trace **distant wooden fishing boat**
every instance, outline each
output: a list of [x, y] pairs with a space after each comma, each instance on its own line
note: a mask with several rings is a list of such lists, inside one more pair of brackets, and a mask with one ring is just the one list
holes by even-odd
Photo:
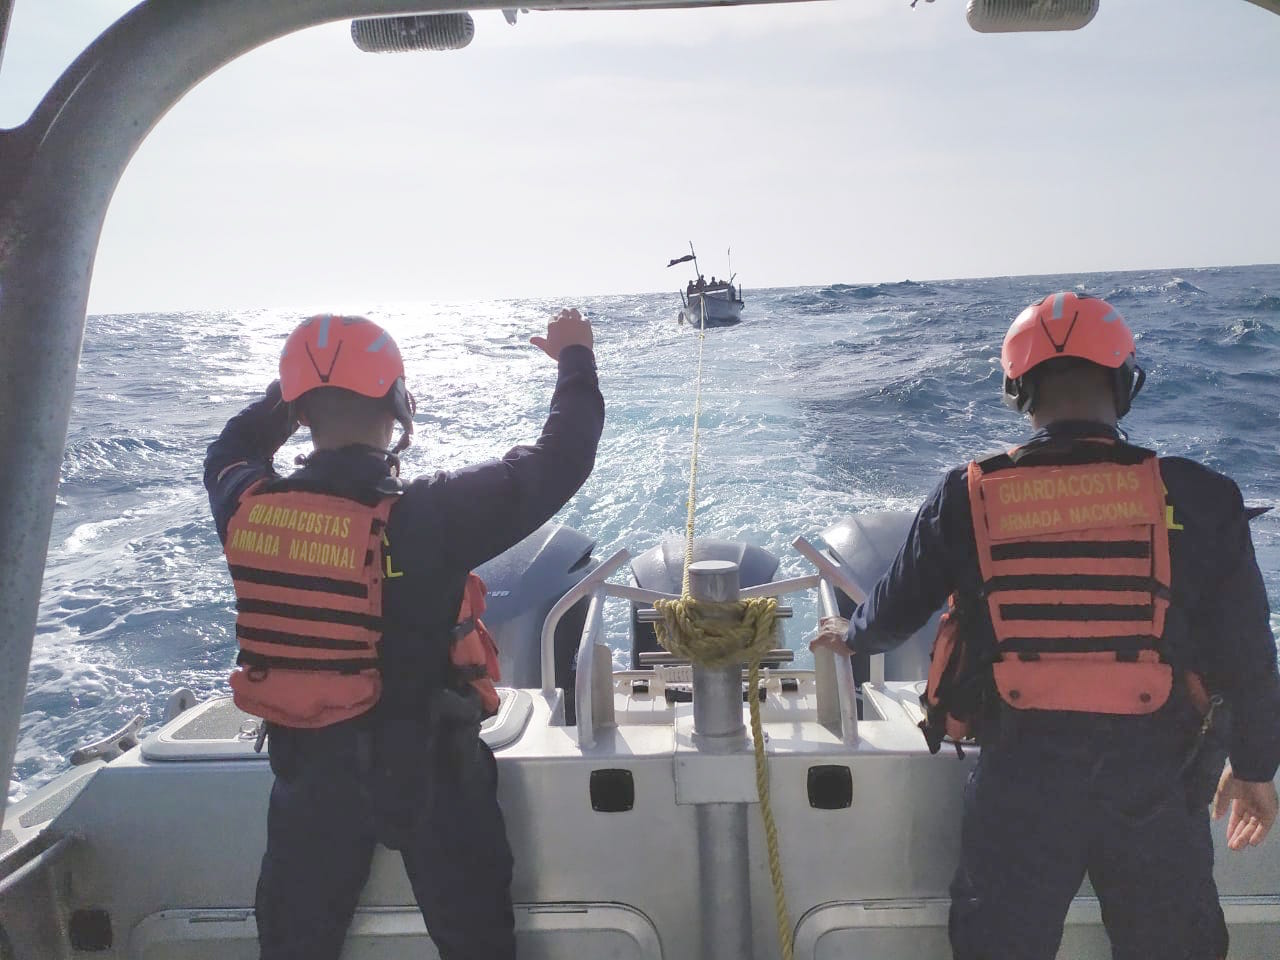
[[736, 274], [731, 274], [728, 280], [718, 280], [713, 276], [708, 282], [698, 267], [696, 254], [690, 241], [691, 254], [669, 261], [668, 267], [681, 263], [693, 261], [697, 275], [696, 280], [691, 280], [681, 293], [682, 305], [679, 314], [679, 322], [698, 327], [730, 326], [739, 323], [744, 305], [740, 288], [736, 288], [733, 283]]

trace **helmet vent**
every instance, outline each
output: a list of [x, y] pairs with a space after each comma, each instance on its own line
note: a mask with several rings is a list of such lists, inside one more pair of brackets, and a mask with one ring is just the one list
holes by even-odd
[[335, 350], [327, 371], [322, 372], [311, 351], [310, 344], [304, 344], [308, 358], [316, 372], [317, 376], [322, 384], [328, 384], [331, 377], [343, 344], [341, 340]]
[[1042, 315], [1040, 318], [1040, 324], [1056, 353], [1061, 355], [1065, 350], [1068, 342], [1074, 329], [1080, 313], [1078, 311], [1073, 314], [1073, 318], [1061, 343], [1055, 340], [1047, 324]]

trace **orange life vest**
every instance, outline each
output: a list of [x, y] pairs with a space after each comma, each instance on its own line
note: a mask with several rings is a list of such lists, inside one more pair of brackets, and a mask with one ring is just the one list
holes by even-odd
[[364, 713], [376, 703], [382, 691], [377, 652], [382, 633], [381, 539], [394, 498], [389, 497], [372, 506], [334, 495], [306, 492], [261, 492], [265, 484], [258, 484], [244, 495], [230, 521], [224, 548], [236, 594], [236, 633], [240, 651], [230, 681], [236, 705], [251, 714], [285, 726], [311, 728], [326, 726]]
[[948, 608], [940, 620], [931, 654], [930, 667], [925, 690], [919, 698], [926, 717], [919, 724], [932, 753], [937, 753], [945, 737], [956, 743], [975, 738], [975, 722], [982, 707], [983, 686], [986, 682], [985, 672], [971, 661], [969, 616], [955, 593], [948, 598]]
[[458, 623], [453, 632], [453, 643], [451, 649], [451, 662], [461, 679], [471, 684], [479, 696], [485, 718], [496, 714], [499, 706], [499, 696], [495, 688], [495, 682], [500, 680], [498, 651], [495, 642], [480, 618], [485, 609], [486, 586], [476, 573], [469, 573], [467, 579], [458, 617]]
[[968, 488], [983, 588], [996, 638], [995, 685], [1002, 699], [1013, 708], [1133, 715], [1153, 713], [1167, 702], [1174, 673], [1159, 649], [1170, 598], [1170, 558], [1163, 482], [1155, 453], [1127, 445], [1091, 442], [1097, 461], [1059, 466], [1018, 466], [1018, 455], [969, 464]]
[[[236, 705], [248, 713], [285, 726], [315, 729], [358, 716], [373, 707], [381, 693], [378, 645], [383, 634], [381, 543], [395, 496], [387, 496], [372, 506], [334, 495], [296, 491], [264, 492], [265, 482], [247, 490], [228, 526], [225, 550], [237, 598], [236, 632], [240, 650], [230, 681]], [[478, 576], [469, 573], [451, 642], [450, 659], [462, 679], [475, 687], [486, 717], [497, 712], [498, 698], [493, 682], [500, 679], [496, 644], [479, 618], [484, 610], [485, 586]]]
[[[983, 589], [997, 644], [987, 666], [974, 662], [974, 652], [967, 647], [969, 631], [952, 597], [939, 629], [922, 704], [927, 718], [920, 725], [935, 753], [944, 736], [958, 741], [971, 736], [978, 711], [974, 685], [990, 676], [1001, 699], [1013, 708], [1130, 715], [1151, 714], [1168, 702], [1174, 670], [1162, 655], [1161, 640], [1170, 598], [1170, 557], [1164, 491], [1157, 455], [1141, 447], [1091, 440], [1087, 448], [1075, 447], [1075, 462], [1063, 465], [1019, 465], [1021, 450], [969, 464], [967, 483]], [[1185, 674], [1189, 696], [1199, 710], [1207, 710], [1209, 700], [1197, 676]]]

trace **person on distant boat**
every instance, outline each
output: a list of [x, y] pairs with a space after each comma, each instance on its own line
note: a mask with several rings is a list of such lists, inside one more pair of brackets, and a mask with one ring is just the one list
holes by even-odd
[[[1227, 956], [1227, 931], [1213, 880], [1209, 804], [1215, 818], [1232, 809], [1226, 832], [1232, 851], [1262, 843], [1277, 817], [1275, 775], [1280, 762], [1280, 679], [1266, 596], [1240, 491], [1232, 480], [1183, 457], [1161, 457], [1131, 443], [1117, 425], [1144, 382], [1131, 331], [1107, 302], [1065, 291], [1028, 307], [1015, 319], [1003, 343], [1004, 398], [1037, 428], [1028, 442], [952, 470], [919, 510], [906, 542], [889, 570], [847, 622], [830, 617], [811, 646], [843, 654], [884, 652], [906, 641], [948, 598], [950, 606], [935, 643], [921, 726], [932, 748], [975, 734], [982, 750], [965, 792], [960, 862], [951, 887], [950, 939], [956, 960], [1052, 960], [1057, 954], [1068, 907], [1087, 873], [1099, 898], [1115, 960], [1213, 960]], [[1223, 700], [1232, 722], [1224, 728]]]
[[[239, 656], [230, 682], [238, 707], [264, 719], [274, 780], [255, 909], [263, 960], [337, 960], [378, 842], [399, 851], [431, 938], [444, 960], [515, 957], [511, 854], [497, 801], [495, 758], [478, 735], [482, 719], [498, 710], [496, 651], [481, 622], [485, 588], [471, 570], [517, 543], [555, 515], [592, 471], [605, 414], [594, 365], [592, 325], [574, 309], [565, 309], [531, 342], [559, 364], [549, 415], [537, 444], [515, 447], [499, 460], [401, 483], [397, 456], [411, 440], [414, 408], [397, 345], [383, 329], [363, 317], [314, 316], [292, 331], [280, 358], [280, 379], [230, 422], [208, 449], [204, 479], [236, 591]], [[276, 474], [272, 457], [301, 423], [310, 427], [313, 450], [288, 477]], [[394, 449], [388, 452], [397, 422], [403, 431]]]

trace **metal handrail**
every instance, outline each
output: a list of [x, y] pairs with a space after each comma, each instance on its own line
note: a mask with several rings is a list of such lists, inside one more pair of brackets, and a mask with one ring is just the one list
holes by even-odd
[[68, 855], [76, 844], [83, 838], [77, 832], [64, 835], [11, 873], [0, 879], [0, 898], [3, 898], [19, 888], [29, 879], [39, 871], [56, 863]]
[[[691, 660], [686, 656], [671, 653], [664, 650], [640, 652], [638, 658], [642, 665], [682, 666], [691, 664]], [[773, 648], [761, 654], [760, 661], [763, 666], [773, 666], [794, 661], [794, 651], [789, 648]]]
[[821, 576], [815, 574], [778, 581], [773, 581], [742, 588], [739, 592], [740, 599], [760, 597], [778, 596], [782, 594], [800, 590], [810, 589], [818, 585]]
[[[575, 687], [577, 742], [582, 749], [595, 745], [595, 731], [593, 694], [595, 682], [595, 645], [603, 634], [603, 607], [607, 597], [651, 604], [660, 599], [679, 599], [674, 595], [623, 584], [611, 584], [606, 581], [632, 558], [628, 550], [621, 549], [595, 568], [558, 600], [544, 620], [541, 637], [542, 693], [549, 698], [555, 695], [555, 633], [561, 619], [577, 602], [590, 594], [591, 600], [578, 648]], [[792, 545], [818, 568], [820, 573], [755, 585], [741, 590], [741, 597], [775, 596], [816, 587], [826, 616], [839, 615], [832, 582], [859, 603], [865, 594], [847, 575], [801, 536]], [[835, 668], [842, 742], [850, 746], [858, 744], [858, 725], [855, 686], [850, 658], [835, 657]]]
[[[638, 610], [635, 618], [642, 623], [654, 623], [662, 621], [664, 618], [662, 614], [655, 609]], [[794, 615], [794, 611], [792, 607], [787, 605], [777, 605], [774, 610], [774, 616], [778, 619], [789, 619]]]
[[803, 537], [797, 537], [791, 545], [817, 568], [821, 577], [845, 593], [856, 603], [862, 603], [866, 598], [866, 592], [849, 575]]
[[[825, 616], [839, 616], [839, 609], [833, 586], [837, 586], [857, 603], [865, 599], [865, 592], [848, 575], [804, 538], [798, 536], [793, 543], [794, 548], [820, 570], [819, 596]], [[841, 739], [844, 744], [854, 747], [859, 741], [855, 680], [853, 676], [851, 658], [846, 656], [834, 656], [835, 675], [838, 694]]]
[[566, 592], [553, 606], [544, 621], [541, 637], [541, 688], [544, 695], [551, 698], [555, 692], [555, 648], [554, 641], [556, 628], [563, 615], [582, 598], [596, 591], [606, 580], [631, 559], [630, 552], [623, 548], [588, 573], [584, 578]]
[[585, 750], [595, 745], [594, 702], [595, 644], [603, 629], [603, 608], [605, 592], [602, 584], [592, 595], [577, 654], [577, 670], [575, 680], [575, 696], [577, 736], [579, 747]]
[[679, 599], [678, 595], [661, 592], [624, 584], [606, 584], [607, 595], [612, 598], [626, 599], [640, 603], [654, 604], [658, 600], [666, 600]]
[[[838, 699], [841, 739], [844, 744], [854, 747], [859, 741], [859, 737], [855, 679], [853, 675], [851, 657], [832, 654], [833, 658]], [[819, 584], [819, 597], [825, 616], [839, 616], [839, 609], [834, 589], [830, 583], [824, 579]]]

